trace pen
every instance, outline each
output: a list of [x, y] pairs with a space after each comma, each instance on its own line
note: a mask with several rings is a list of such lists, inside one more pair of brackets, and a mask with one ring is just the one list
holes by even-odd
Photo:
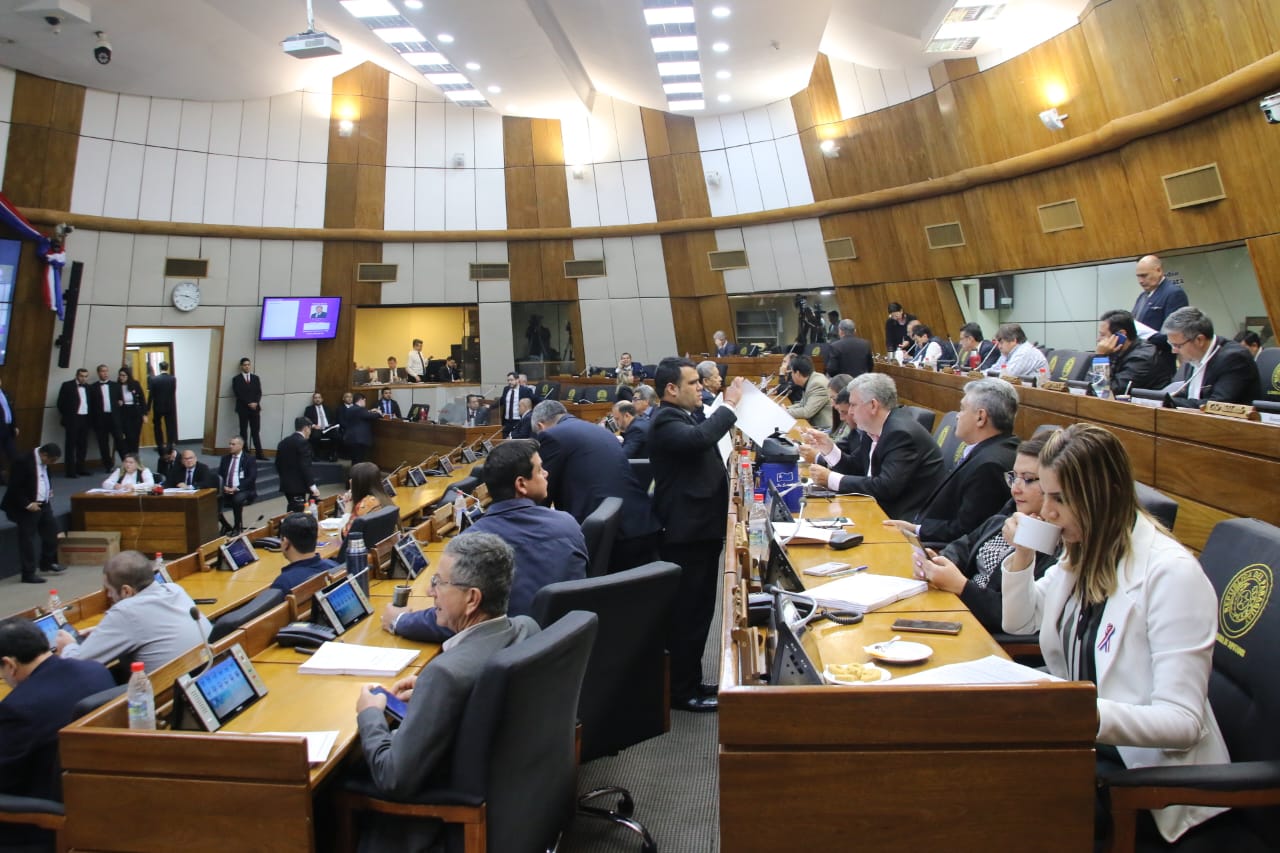
[[869, 568], [868, 564], [855, 567], [851, 567], [841, 570], [830, 575], [827, 577], [834, 578], [841, 577], [853, 574], [867, 570]]

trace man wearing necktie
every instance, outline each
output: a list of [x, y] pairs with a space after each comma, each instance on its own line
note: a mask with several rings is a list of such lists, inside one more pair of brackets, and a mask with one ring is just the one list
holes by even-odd
[[188, 449], [181, 452], [181, 467], [178, 472], [180, 487], [196, 490], [218, 487], [217, 477], [204, 462], [199, 462], [196, 453], [192, 450]]
[[427, 370], [426, 360], [422, 353], [423, 341], [419, 339], [413, 339], [412, 348], [407, 358], [406, 374], [410, 382], [424, 382]]
[[13, 461], [9, 486], [0, 502], [0, 508], [18, 528], [18, 553], [23, 583], [39, 584], [46, 582], [38, 573], [33, 539], [38, 536], [40, 543], [39, 570], [56, 574], [64, 571], [56, 562], [58, 524], [51, 508], [52, 490], [48, 467], [57, 462], [62, 453], [57, 444], [49, 443], [28, 454], [22, 454]]
[[57, 406], [65, 432], [65, 440], [67, 447], [67, 458], [63, 469], [68, 478], [89, 475], [86, 464], [88, 434], [90, 430], [90, 401], [87, 369], [81, 368], [76, 371], [75, 378], [61, 384]]
[[14, 413], [6, 394], [1, 388], [0, 391], [0, 453], [3, 453], [6, 469], [19, 459], [15, 440], [19, 433], [14, 418]]
[[111, 473], [114, 456], [112, 452], [113, 442], [118, 452], [122, 442], [119, 415], [115, 406], [115, 400], [118, 396], [115, 382], [110, 380], [109, 368], [103, 363], [96, 367], [98, 379], [89, 386], [90, 418], [91, 425], [97, 439], [100, 457], [105, 472]]
[[[243, 508], [256, 500], [256, 460], [244, 451], [245, 447], [243, 439], [239, 436], [235, 436], [230, 439], [227, 454], [220, 459], [219, 474], [222, 485], [219, 520], [222, 532], [239, 534], [243, 529]], [[220, 512], [228, 508], [232, 510], [233, 522], [229, 526]]]
[[402, 419], [402, 414], [398, 402], [394, 399], [391, 389], [385, 387], [381, 393], [381, 397], [378, 410], [383, 417], [389, 418]]
[[304, 416], [312, 422], [314, 426], [311, 432], [310, 440], [315, 458], [336, 461], [336, 446], [341, 437], [340, 430], [332, 427], [338, 423], [337, 416], [332, 409], [325, 405], [323, 395], [316, 391], [312, 396], [311, 404], [304, 409]]
[[240, 372], [232, 379], [232, 388], [236, 401], [236, 409], [239, 420], [240, 435], [251, 437], [251, 441], [257, 459], [266, 460], [261, 441], [260, 432], [262, 387], [260, 377], [252, 373], [252, 361], [246, 356], [239, 361]]

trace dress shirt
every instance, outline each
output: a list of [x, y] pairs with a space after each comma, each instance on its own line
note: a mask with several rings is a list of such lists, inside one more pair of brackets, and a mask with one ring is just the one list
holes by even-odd
[[127, 385], [122, 385], [121, 391], [122, 395], [122, 405], [134, 405], [135, 402], [133, 393], [129, 389]]
[[918, 352], [912, 361], [916, 363], [921, 363], [932, 362], [936, 364], [942, 357], [942, 349], [940, 344], [936, 341], [930, 340], [925, 347]]
[[380, 401], [380, 405], [382, 413], [388, 415], [392, 414], [392, 410], [391, 401], [385, 399]]
[[51, 485], [48, 476], [47, 468], [43, 463], [39, 456], [39, 451], [35, 450], [37, 477], [37, 484], [36, 501], [39, 503], [46, 503], [51, 499], [52, 495]]
[[511, 393], [507, 394], [507, 412], [504, 419], [511, 420], [517, 420], [519, 416], [517, 411], [519, 396], [518, 388], [511, 390]]
[[408, 373], [417, 377], [420, 379], [424, 377], [426, 372], [426, 364], [420, 351], [416, 350], [412, 350], [408, 355], [406, 368]]
[[194, 483], [194, 467], [190, 468], [185, 468], [184, 482], [187, 487], [193, 487]]
[[230, 488], [235, 489], [239, 487], [240, 473], [240, 454], [235, 454], [230, 463], [228, 471], [229, 482], [227, 484]]
[[77, 384], [77, 391], [79, 400], [76, 415], [85, 415], [89, 414], [87, 391], [87, 387], [81, 384]]
[[1186, 396], [1190, 399], [1200, 399], [1205, 373], [1205, 368], [1220, 348], [1215, 337], [1210, 348], [1199, 362], [1193, 362], [1193, 373], [1187, 385]]
[[1048, 364], [1043, 354], [1028, 340], [1016, 346], [1007, 356], [1001, 356], [996, 365], [997, 369], [1002, 373], [1018, 376], [1034, 375], [1042, 368], [1047, 369]]
[[[842, 456], [842, 452], [838, 445], [831, 451], [821, 454], [827, 465], [823, 467], [831, 468], [838, 464]], [[879, 435], [869, 436], [871, 443], [868, 453], [868, 462], [866, 476], [871, 476], [871, 459], [879, 439]], [[840, 481], [844, 475], [831, 471], [828, 480], [827, 489], [838, 490]]]
[[315, 406], [317, 419], [316, 426], [322, 429], [327, 428], [328, 424], [326, 415], [323, 404]]
[[71, 644], [62, 650], [61, 656], [65, 658], [80, 658], [107, 662], [123, 657], [144, 662], [146, 671], [151, 672], [204, 641], [211, 629], [209, 621], [201, 614], [198, 625], [189, 614], [195, 603], [181, 585], [153, 582], [131, 597], [121, 599], [110, 607], [99, 624], [81, 645]]
[[97, 387], [102, 399], [102, 409], [104, 413], [110, 413], [112, 410], [110, 394], [110, 386], [108, 381], [99, 381]]

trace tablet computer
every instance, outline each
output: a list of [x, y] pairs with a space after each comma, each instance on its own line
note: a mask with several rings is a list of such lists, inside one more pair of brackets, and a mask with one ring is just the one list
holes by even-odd
[[316, 593], [312, 612], [320, 614], [317, 620], [328, 624], [339, 635], [372, 613], [373, 609], [363, 591], [351, 578], [345, 578]]
[[477, 461], [479, 457], [473, 449], [469, 447], [462, 449], [462, 459], [464, 463], [473, 463]]
[[454, 469], [454, 465], [447, 454], [439, 456], [439, 466], [442, 472], [447, 475], [453, 473]]
[[223, 561], [223, 566], [232, 571], [238, 570], [257, 561], [259, 557], [245, 534], [233, 539], [229, 540], [219, 548]]
[[488, 439], [484, 439], [481, 443], [481, 447], [485, 456], [492, 452], [494, 446], [492, 441]]
[[392, 480], [389, 476], [382, 479], [382, 486], [387, 496], [393, 498], [396, 496], [396, 489]]
[[38, 617], [32, 621], [44, 632], [49, 644], [50, 651], [56, 649], [56, 636], [59, 631], [65, 631], [78, 643], [83, 642], [83, 636], [67, 620], [62, 611], [57, 611]]
[[406, 571], [409, 578], [414, 580], [429, 564], [429, 559], [423, 551], [421, 545], [410, 532], [401, 537], [394, 547], [397, 558]]
[[427, 477], [420, 466], [416, 466], [409, 469], [407, 473], [408, 482], [415, 487], [425, 485]]
[[201, 727], [210, 732], [214, 732], [267, 693], [267, 687], [240, 645], [236, 644], [215, 657], [207, 668], [201, 667], [178, 678], [176, 684], [186, 699]]
[[173, 583], [173, 579], [168, 572], [166, 567], [162, 566], [153, 571], [154, 582], [161, 583]]

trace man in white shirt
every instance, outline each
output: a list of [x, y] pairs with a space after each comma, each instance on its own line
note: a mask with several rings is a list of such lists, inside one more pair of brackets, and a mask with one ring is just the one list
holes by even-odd
[[52, 490], [47, 467], [58, 461], [62, 454], [59, 445], [49, 443], [28, 454], [21, 454], [13, 461], [8, 488], [0, 502], [0, 508], [18, 528], [18, 553], [23, 582], [36, 584], [46, 582], [36, 572], [36, 555], [33, 545], [36, 535], [40, 541], [40, 570], [57, 574], [64, 570], [56, 563], [58, 525], [51, 507]]
[[1001, 355], [996, 364], [996, 368], [1001, 375], [1026, 376], [1037, 376], [1042, 368], [1047, 371], [1048, 363], [1043, 353], [1028, 341], [1022, 327], [1016, 323], [1004, 323], [998, 329], [995, 336]]
[[427, 371], [426, 360], [422, 353], [423, 341], [419, 339], [413, 339], [412, 348], [407, 357], [406, 373], [410, 382], [423, 382]]
[[61, 384], [58, 396], [57, 406], [65, 432], [67, 458], [64, 465], [65, 474], [69, 478], [88, 475], [85, 462], [88, 436], [90, 429], [90, 402], [87, 385], [88, 379], [88, 370], [81, 368], [76, 371], [74, 378]]

